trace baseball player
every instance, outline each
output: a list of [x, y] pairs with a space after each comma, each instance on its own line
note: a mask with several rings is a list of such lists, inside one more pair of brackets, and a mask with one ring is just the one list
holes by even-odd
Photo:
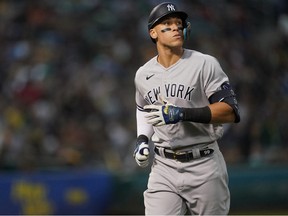
[[146, 167], [149, 163], [150, 148], [148, 143], [153, 143], [155, 154], [148, 182], [147, 189], [144, 193], [145, 215], [177, 215], [181, 214], [214, 215], [225, 215], [229, 213], [230, 197], [226, 164], [216, 142], [223, 134], [222, 123], [238, 123], [240, 119], [236, 97], [227, 77], [217, 60], [212, 56], [203, 54], [197, 51], [183, 48], [184, 41], [189, 35], [190, 24], [187, 20], [188, 15], [184, 12], [177, 9], [174, 3], [165, 2], [156, 6], [151, 12], [149, 17], [148, 28], [151, 39], [156, 45], [158, 54], [137, 70], [135, 77], [136, 99], [137, 140], [134, 157], [139, 167]]

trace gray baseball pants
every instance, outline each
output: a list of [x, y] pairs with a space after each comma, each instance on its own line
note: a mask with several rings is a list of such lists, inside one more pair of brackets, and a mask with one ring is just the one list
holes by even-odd
[[188, 162], [181, 162], [171, 159], [165, 158], [156, 154], [149, 177], [147, 189], [144, 193], [145, 215], [183, 215], [188, 212], [193, 215], [228, 215], [230, 204], [230, 195], [228, 187], [228, 177], [226, 164], [218, 146], [217, 142], [212, 143], [208, 146], [214, 149], [214, 153], [208, 156], [192, 160]]

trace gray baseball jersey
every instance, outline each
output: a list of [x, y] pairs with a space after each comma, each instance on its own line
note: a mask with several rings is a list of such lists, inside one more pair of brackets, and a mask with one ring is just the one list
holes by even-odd
[[[167, 68], [157, 62], [157, 55], [137, 70], [135, 78], [136, 94], [136, 101], [137, 107], [141, 112], [146, 104], [160, 104], [159, 98], [159, 94], [171, 103], [179, 107], [192, 108], [203, 107], [209, 104], [208, 98], [215, 92], [220, 89], [222, 83], [229, 81], [227, 76], [223, 71], [220, 65], [216, 59], [210, 55], [206, 55], [194, 50], [184, 49], [184, 53], [179, 61]], [[206, 143], [211, 143], [221, 137], [223, 133], [222, 125], [214, 124], [205, 124], [189, 122], [180, 122], [176, 124], [165, 125], [160, 127], [154, 127], [154, 134], [151, 138], [155, 145], [170, 148], [174, 150], [179, 149], [184, 149], [192, 145]]]

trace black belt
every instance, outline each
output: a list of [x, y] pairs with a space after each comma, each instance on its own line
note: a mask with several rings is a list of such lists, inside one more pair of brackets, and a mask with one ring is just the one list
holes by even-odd
[[[192, 151], [180, 152], [171, 152], [167, 151], [164, 147], [164, 151], [163, 151], [166, 158], [173, 159], [182, 162], [187, 162], [191, 160], [207, 156], [211, 155], [214, 151], [213, 149], [207, 148], [206, 148], [199, 150], [199, 157], [196, 157], [194, 156]], [[161, 156], [159, 149], [159, 147], [155, 146], [154, 150], [157, 155]], [[171, 149], [170, 151], [172, 151]]]

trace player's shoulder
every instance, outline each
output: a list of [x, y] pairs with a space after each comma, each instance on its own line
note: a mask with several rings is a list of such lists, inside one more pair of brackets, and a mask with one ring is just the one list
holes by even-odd
[[210, 73], [210, 71], [222, 71], [221, 65], [220, 64], [216, 57], [215, 57], [212, 55], [203, 53], [198, 51], [192, 50], [187, 50], [187, 55], [189, 56], [190, 54], [191, 62], [193, 61], [193, 64], [197, 64], [199, 67], [203, 68], [202, 72], [205, 73]]

